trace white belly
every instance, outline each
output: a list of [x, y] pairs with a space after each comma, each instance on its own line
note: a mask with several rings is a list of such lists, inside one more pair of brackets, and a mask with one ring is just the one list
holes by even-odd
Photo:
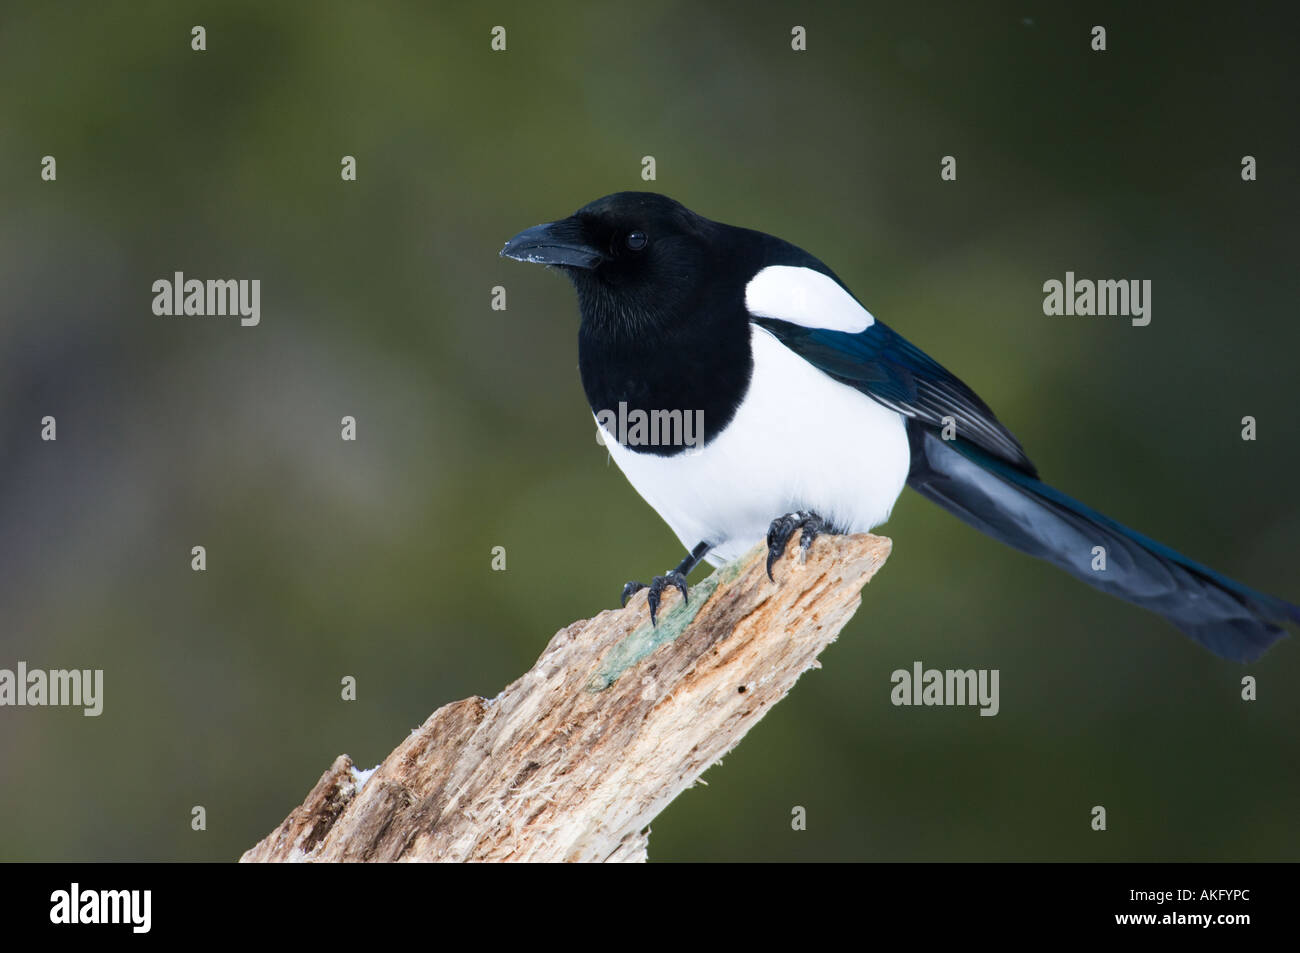
[[727, 428], [704, 448], [667, 457], [635, 452], [619, 444], [607, 430], [603, 437], [613, 459], [643, 498], [659, 513], [688, 550], [703, 540], [714, 544], [706, 559], [715, 566], [734, 560], [764, 538], [772, 519], [795, 510], [813, 510], [839, 528], [862, 533], [886, 521], [910, 471], [910, 455], [903, 417], [848, 386], [836, 382], [789, 350], [765, 329], [750, 326], [754, 365], [749, 391]]

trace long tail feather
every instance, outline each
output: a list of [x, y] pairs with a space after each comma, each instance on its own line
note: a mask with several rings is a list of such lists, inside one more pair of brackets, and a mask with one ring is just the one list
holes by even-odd
[[[1193, 639], [1221, 657], [1242, 662], [1253, 661], [1285, 633], [1281, 625], [1300, 622], [1300, 607], [1247, 587], [1185, 557], [1167, 547], [1121, 525], [1029, 475], [960, 440], [945, 441], [927, 427], [909, 426], [913, 466], [907, 483], [917, 491], [982, 532], [1028, 554], [1050, 562], [1096, 588], [1161, 615]], [[1093, 570], [1095, 546], [1105, 548], [1105, 570]]]

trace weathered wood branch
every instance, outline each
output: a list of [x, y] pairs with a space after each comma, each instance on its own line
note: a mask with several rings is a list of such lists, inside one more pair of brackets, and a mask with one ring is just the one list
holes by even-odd
[[819, 537], [801, 566], [793, 544], [768, 581], [761, 547], [694, 586], [685, 605], [676, 593], [666, 596], [657, 628], [649, 625], [645, 593], [637, 594], [624, 611], [606, 611], [558, 631], [532, 669], [493, 699], [474, 697], [439, 708], [367, 778], [342, 754], [279, 827], [242, 856], [242, 861], [645, 861], [650, 821], [735, 745], [817, 660], [859, 606], [861, 589], [885, 561], [892, 545], [886, 537]]

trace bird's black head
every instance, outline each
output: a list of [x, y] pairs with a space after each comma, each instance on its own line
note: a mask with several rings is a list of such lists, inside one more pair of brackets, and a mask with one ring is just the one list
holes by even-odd
[[684, 318], [712, 269], [714, 250], [710, 240], [717, 225], [658, 193], [620, 192], [593, 201], [567, 218], [525, 230], [507, 242], [500, 254], [517, 260], [547, 264], [564, 270], [577, 290], [583, 321], [589, 332], [619, 336], [652, 330], [669, 332], [673, 323]]

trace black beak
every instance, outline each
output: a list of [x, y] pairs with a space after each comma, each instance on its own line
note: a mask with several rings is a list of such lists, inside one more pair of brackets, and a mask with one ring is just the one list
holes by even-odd
[[570, 218], [556, 222], [535, 226], [520, 233], [508, 241], [500, 252], [501, 256], [521, 261], [587, 269], [595, 269], [604, 259], [601, 253], [582, 240], [580, 224]]

